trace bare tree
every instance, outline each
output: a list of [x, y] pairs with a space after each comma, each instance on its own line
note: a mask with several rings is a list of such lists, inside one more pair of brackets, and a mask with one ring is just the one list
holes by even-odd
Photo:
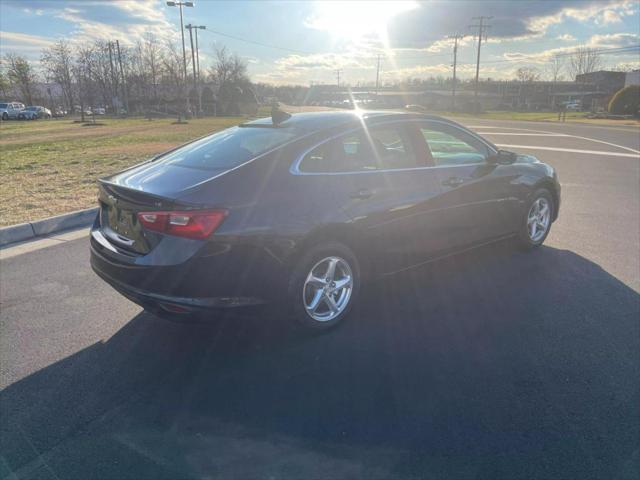
[[565, 67], [565, 61], [564, 57], [554, 55], [549, 61], [545, 67], [545, 71], [549, 79], [555, 83], [564, 79], [562, 72]]
[[6, 74], [4, 72], [1, 67], [2, 63], [0, 59], [0, 94], [2, 98], [7, 98], [9, 95], [10, 87], [10, 83], [8, 79]]
[[92, 75], [93, 60], [94, 52], [92, 47], [82, 47], [77, 50], [76, 54], [76, 58], [73, 66], [72, 71], [77, 89], [77, 96], [80, 102], [81, 118], [84, 122], [84, 113], [89, 105], [93, 104], [94, 94]]
[[617, 63], [612, 69], [613, 71], [626, 72], [631, 72], [637, 69], [638, 65], [634, 63]]
[[72, 74], [73, 62], [73, 56], [70, 46], [66, 40], [60, 40], [52, 46], [43, 50], [41, 57], [41, 63], [47, 79], [58, 84], [61, 90], [64, 104], [72, 111], [74, 102], [73, 88], [74, 89]]
[[165, 81], [179, 89], [181, 89], [183, 85], [183, 72], [182, 53], [179, 52], [175, 44], [168, 42], [162, 56], [163, 76]]
[[516, 72], [516, 76], [518, 80], [524, 83], [532, 82], [537, 80], [540, 78], [540, 74], [536, 68], [530, 67], [519, 67]]
[[596, 71], [602, 68], [602, 60], [599, 52], [595, 49], [583, 46], [576, 49], [568, 58], [568, 70], [570, 75], [574, 80], [579, 75]]
[[158, 93], [158, 83], [159, 83], [162, 71], [162, 66], [161, 47], [156, 37], [151, 33], [149, 33], [144, 40], [141, 51], [143, 60], [153, 91], [153, 96], [157, 101]]
[[35, 91], [35, 84], [37, 81], [37, 76], [30, 62], [24, 57], [12, 53], [8, 53], [5, 57], [7, 75], [10, 85], [17, 87], [21, 94], [23, 101], [28, 104], [33, 104], [33, 98]]

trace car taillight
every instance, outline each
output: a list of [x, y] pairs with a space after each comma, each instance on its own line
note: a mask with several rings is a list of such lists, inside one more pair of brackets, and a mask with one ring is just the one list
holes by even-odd
[[137, 214], [138, 220], [146, 229], [171, 235], [194, 239], [203, 239], [209, 237], [220, 225], [228, 213], [226, 210], [202, 210], [200, 211], [167, 211], [141, 212]]

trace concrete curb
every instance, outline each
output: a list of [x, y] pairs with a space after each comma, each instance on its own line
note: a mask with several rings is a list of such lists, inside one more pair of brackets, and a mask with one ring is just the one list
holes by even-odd
[[0, 247], [13, 243], [27, 240], [74, 228], [78, 228], [92, 225], [99, 208], [90, 208], [52, 217], [45, 219], [23, 224], [0, 228]]

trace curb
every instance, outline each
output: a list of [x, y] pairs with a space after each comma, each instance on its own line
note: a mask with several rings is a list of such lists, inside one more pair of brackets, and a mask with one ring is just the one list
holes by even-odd
[[0, 246], [4, 246], [13, 243], [32, 239], [65, 230], [88, 226], [92, 224], [98, 211], [98, 207], [67, 213], [66, 214], [50, 217], [46, 219], [0, 228]]

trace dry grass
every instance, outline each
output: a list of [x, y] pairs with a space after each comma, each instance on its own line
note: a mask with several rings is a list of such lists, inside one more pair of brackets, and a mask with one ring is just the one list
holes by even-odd
[[194, 119], [183, 125], [173, 125], [174, 119], [165, 119], [149, 121], [145, 119], [101, 119], [102, 126], [85, 127], [68, 119], [31, 122], [3, 122], [0, 126], [0, 226], [17, 224], [96, 205], [96, 178], [113, 173], [190, 140], [244, 121], [241, 117], [218, 118]]

